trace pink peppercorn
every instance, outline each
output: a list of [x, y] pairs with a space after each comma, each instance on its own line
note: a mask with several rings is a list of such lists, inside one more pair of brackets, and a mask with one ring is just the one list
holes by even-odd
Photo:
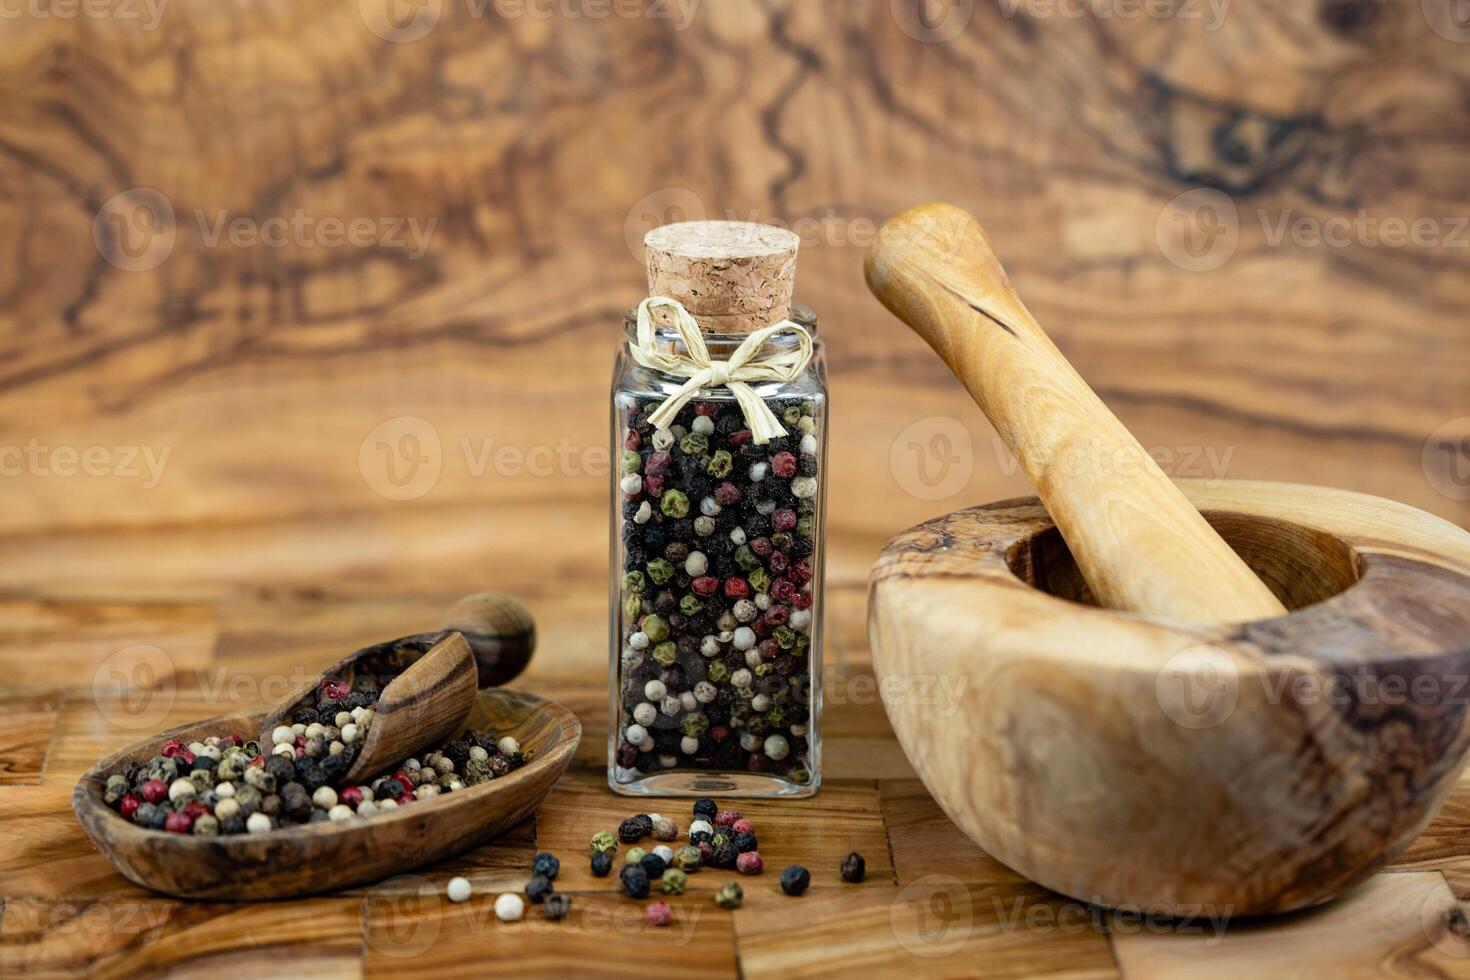
[[742, 818], [736, 821], [731, 825], [731, 829], [735, 834], [748, 833], [755, 833], [755, 828], [752, 822], [748, 818]]
[[716, 826], [723, 826], [727, 827], [732, 825], [738, 820], [742, 819], [742, 814], [737, 810], [724, 810], [718, 812], [714, 821]]
[[728, 727], [721, 725], [717, 725], [710, 728], [708, 733], [712, 740], [718, 743], [722, 743], [730, 737], [730, 731]]
[[795, 528], [797, 521], [797, 516], [794, 510], [787, 508], [783, 508], [775, 511], [772, 515], [772, 522], [773, 528], [777, 531], [789, 531]]
[[645, 475], [642, 482], [643, 490], [649, 497], [656, 499], [661, 498], [665, 488], [665, 477], [660, 475]]
[[625, 442], [625, 449], [632, 451], [637, 451], [641, 445], [641, 435], [635, 430], [629, 430]]
[[797, 460], [794, 454], [788, 451], [782, 451], [775, 454], [771, 459], [771, 468], [775, 475], [784, 479], [788, 479], [796, 475], [797, 469]]
[[342, 700], [349, 696], [351, 692], [350, 683], [335, 681], [328, 679], [323, 681], [322, 686], [322, 693], [326, 698], [336, 700]]
[[738, 855], [736, 862], [736, 868], [739, 873], [749, 875], [761, 874], [763, 867], [763, 860], [758, 851], [748, 851]]
[[789, 565], [789, 560], [788, 556], [780, 552], [775, 552], [769, 556], [767, 563], [771, 572], [778, 575], [785, 573]]
[[718, 404], [707, 402], [696, 404], [695, 411], [695, 416], [715, 416], [718, 412]]
[[697, 577], [692, 580], [691, 587], [695, 594], [703, 597], [707, 597], [715, 594], [719, 587], [719, 580], [713, 576], [706, 575]]
[[732, 482], [726, 481], [716, 486], [714, 496], [717, 502], [722, 506], [730, 506], [738, 502], [741, 498], [741, 492]]
[[723, 589], [725, 597], [736, 600], [749, 597], [750, 587], [744, 578], [737, 576], [731, 576], [724, 581]]
[[186, 750], [184, 750], [177, 753], [174, 757], [185, 765], [192, 765], [196, 758], [195, 754]]
[[[782, 605], [773, 605], [764, 614], [764, 621], [773, 626], [777, 626], [784, 625], [789, 619], [790, 611], [789, 607]], [[764, 658], [767, 651], [763, 649], [762, 654]]]
[[139, 797], [129, 794], [123, 797], [120, 802], [119, 809], [120, 814], [126, 818], [131, 818], [142, 802]]
[[672, 463], [671, 453], [667, 451], [656, 451], [647, 458], [644, 465], [644, 475], [662, 475], [668, 472]]
[[655, 927], [668, 927], [672, 920], [672, 909], [666, 901], [656, 901], [648, 906], [645, 913], [647, 921]]
[[242, 746], [244, 741], [243, 736], [237, 733], [231, 733], [221, 737], [221, 746]]
[[161, 780], [148, 780], [142, 787], [143, 798], [149, 803], [158, 804], [167, 796], [168, 788], [167, 784]]
[[770, 589], [771, 597], [778, 602], [787, 603], [792, 601], [798, 592], [796, 585], [788, 578], [783, 577], [773, 580]]
[[191, 832], [194, 818], [185, 812], [174, 812], [168, 814], [165, 820], [165, 830], [171, 833], [182, 834]]
[[811, 603], [811, 598], [809, 594], [805, 593], [800, 593], [791, 600], [792, 606], [797, 609], [806, 609], [810, 607]]
[[363, 801], [363, 794], [361, 788], [357, 786], [350, 786], [342, 789], [338, 794], [338, 801], [354, 809]]
[[752, 539], [749, 543], [751, 550], [756, 554], [763, 557], [770, 555], [773, 549], [770, 539], [762, 536]]
[[[758, 644], [757, 649], [761, 656], [763, 662], [771, 661], [780, 654], [780, 647], [775, 639], [764, 639]], [[783, 607], [771, 607], [774, 609]]]
[[172, 758], [184, 751], [186, 747], [184, 741], [177, 739], [172, 739], [165, 742], [160, 750], [160, 755], [166, 758]]
[[805, 583], [811, 579], [812, 573], [809, 562], [805, 559], [793, 563], [788, 573], [787, 577], [799, 583]]
[[212, 814], [212, 809], [208, 806], [196, 800], [188, 803], [181, 812], [189, 817], [191, 821], [203, 816]]
[[730, 435], [728, 439], [729, 445], [736, 446], [742, 445], [750, 441], [753, 437], [751, 430], [739, 430]]
[[707, 864], [713, 861], [714, 854], [714, 847], [707, 841], [700, 841], [697, 845], [700, 854], [701, 864]]

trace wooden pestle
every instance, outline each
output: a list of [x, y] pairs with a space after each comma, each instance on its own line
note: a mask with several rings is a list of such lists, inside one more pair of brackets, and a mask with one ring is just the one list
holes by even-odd
[[978, 221], [960, 208], [936, 203], [911, 208], [885, 222], [865, 261], [868, 286], [884, 305], [923, 338], [950, 366], [1023, 466], [1072, 553], [1094, 596], [1102, 605], [1167, 619], [1212, 623], [1251, 621], [1285, 615], [1285, 607], [1208, 523], [1056, 348], [1013, 290]]

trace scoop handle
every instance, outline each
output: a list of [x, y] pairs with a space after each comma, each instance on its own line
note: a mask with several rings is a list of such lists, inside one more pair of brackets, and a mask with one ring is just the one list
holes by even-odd
[[929, 344], [959, 378], [1031, 478], [1097, 600], [1104, 605], [1166, 619], [1200, 622], [1241, 622], [1283, 615], [1286, 609], [1209, 524], [1068, 362], [1017, 296], [977, 220], [962, 209], [936, 202], [907, 210], [885, 222], [866, 257], [866, 282], [877, 298]]

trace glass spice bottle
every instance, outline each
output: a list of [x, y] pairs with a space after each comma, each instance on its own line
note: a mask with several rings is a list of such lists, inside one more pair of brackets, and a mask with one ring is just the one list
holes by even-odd
[[821, 647], [827, 393], [825, 364], [812, 311], [791, 301], [798, 236], [778, 228], [741, 222], [686, 222], [656, 228], [645, 239], [650, 297], [627, 316], [612, 392], [612, 490], [609, 784], [616, 792], [632, 795], [808, 796], [816, 792], [820, 777]]

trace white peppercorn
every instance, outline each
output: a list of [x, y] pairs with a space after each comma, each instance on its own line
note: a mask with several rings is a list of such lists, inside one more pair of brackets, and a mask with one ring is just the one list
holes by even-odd
[[452, 902], [459, 903], [466, 901], [471, 897], [472, 891], [471, 883], [465, 877], [453, 877], [447, 884], [446, 890], [447, 896]]

